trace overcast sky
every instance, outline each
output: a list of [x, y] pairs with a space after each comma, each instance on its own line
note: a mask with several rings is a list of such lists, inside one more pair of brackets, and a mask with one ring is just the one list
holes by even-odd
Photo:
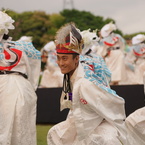
[[111, 18], [115, 20], [118, 28], [125, 34], [128, 34], [142, 31], [145, 32], [145, 0], [0, 0], [0, 9], [2, 8], [9, 9], [13, 10], [17, 12], [32, 11], [36, 10], [45, 11], [47, 14], [58, 13], [63, 10], [64, 6], [66, 7], [64, 8], [72, 8], [72, 6], [76, 9], [81, 11], [83, 10], [88, 11], [97, 16], [102, 16], [105, 18]]

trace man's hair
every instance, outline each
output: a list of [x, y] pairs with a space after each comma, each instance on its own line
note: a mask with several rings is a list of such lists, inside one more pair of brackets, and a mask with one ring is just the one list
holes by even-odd
[[75, 58], [80, 54], [75, 53], [73, 55], [72, 53], [73, 59]]

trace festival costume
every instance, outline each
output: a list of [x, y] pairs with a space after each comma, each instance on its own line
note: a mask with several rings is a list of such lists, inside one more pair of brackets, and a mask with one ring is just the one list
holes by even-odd
[[89, 75], [97, 80], [98, 80], [98, 85], [103, 86], [110, 87], [109, 83], [111, 79], [111, 73], [109, 69], [107, 68], [106, 64], [101, 56], [93, 54], [89, 53], [91, 54], [84, 55], [80, 55], [80, 61], [83, 67], [85, 72], [89, 71], [88, 74]]
[[[125, 121], [126, 122], [127, 130], [128, 133], [127, 136], [128, 145], [144, 145], [145, 143], [145, 107], [141, 107], [143, 108], [138, 109], [128, 116]], [[135, 46], [139, 45], [139, 46], [141, 45], [139, 44], [145, 40], [145, 36], [141, 34], [136, 35], [138, 36], [133, 37], [132, 41]], [[142, 47], [142, 49], [136, 49], [140, 47], [135, 47], [134, 50], [135, 53], [139, 55], [140, 53], [140, 56], [143, 56], [143, 51], [145, 47]], [[144, 94], [145, 92], [145, 70], [142, 76], [143, 76], [142, 78], [144, 86]]]
[[137, 35], [132, 38], [132, 42], [133, 44], [131, 48], [131, 51], [127, 54], [125, 59], [126, 65], [130, 70], [128, 70], [127, 77], [128, 75], [126, 82], [128, 84], [143, 84], [143, 75], [145, 71], [145, 43], [142, 42], [145, 40], [145, 35], [139, 34]]
[[84, 68], [85, 72], [89, 72], [88, 75], [91, 75], [91, 77], [97, 80], [98, 84], [98, 85], [103, 86], [110, 87], [109, 82], [110, 84], [111, 77], [111, 73], [109, 69], [108, 69], [104, 60], [102, 57], [94, 53], [97, 51], [95, 49], [99, 46], [98, 41], [100, 40], [96, 34], [96, 30], [94, 30], [91, 32], [89, 28], [88, 30], [81, 31], [82, 38], [84, 42], [84, 46], [81, 53], [80, 57], [80, 61]]
[[61, 74], [60, 69], [57, 64], [56, 62], [57, 60], [55, 48], [55, 45], [53, 41], [48, 42], [42, 49], [42, 53], [44, 51], [46, 52], [46, 56], [43, 56], [41, 53], [42, 57], [48, 57], [46, 63], [46, 67], [42, 72], [42, 77], [40, 82], [40, 86], [38, 87], [45, 88], [49, 88], [62, 87], [63, 83], [62, 85], [63, 79], [63, 74]]
[[36, 145], [36, 105], [37, 97], [35, 91], [37, 87], [38, 83], [40, 68], [40, 52], [35, 49], [32, 43], [12, 41], [2, 39], [0, 42], [0, 83], [1, 81], [0, 90], [0, 145]]
[[124, 52], [125, 44], [123, 38], [118, 34], [113, 33], [112, 31], [117, 29], [116, 28], [115, 25], [111, 23], [110, 23], [106, 25], [101, 29], [101, 34], [103, 38], [102, 41], [104, 45], [103, 48], [102, 55], [105, 59], [105, 61], [108, 67], [111, 72], [111, 81], [114, 82], [118, 82], [122, 81], [126, 79], [126, 75], [124, 57]]
[[128, 132], [127, 136], [128, 144], [129, 145], [144, 145], [145, 143], [145, 107], [138, 109], [127, 117], [126, 120], [125, 120]]
[[[65, 81], [66, 85], [64, 86], [61, 98], [61, 110], [66, 108], [70, 108], [70, 110], [66, 120], [54, 126], [49, 130], [47, 138], [47, 143], [50, 145], [107, 145], [109, 142], [109, 145], [119, 145], [126, 144], [126, 133], [124, 124], [125, 114], [124, 103], [124, 99], [118, 96], [114, 91], [107, 87], [102, 85], [104, 89], [98, 85], [98, 80], [90, 76], [91, 70], [84, 71], [83, 65], [79, 63], [78, 67], [70, 78], [70, 83], [69, 80], [69, 75], [65, 74]], [[79, 32], [74, 31], [74, 26], [69, 25], [73, 28], [69, 32], [73, 39], [73, 44], [76, 44], [78, 49], [77, 53], [81, 52], [80, 51], [80, 46], [82, 41], [80, 41], [80, 37], [77, 37]], [[68, 50], [66, 47], [73, 45], [71, 44], [68, 46], [64, 47], [64, 44], [57, 44], [57, 53], [69, 53], [67, 54], [76, 53], [72, 50]], [[80, 45], [77, 43], [75, 38], [79, 39]], [[60, 45], [62, 46], [60, 49]]]

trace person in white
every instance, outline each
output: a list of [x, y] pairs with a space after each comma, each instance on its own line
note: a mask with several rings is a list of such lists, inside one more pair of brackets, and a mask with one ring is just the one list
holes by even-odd
[[11, 17], [4, 12], [0, 11], [0, 83], [0, 139], [0, 145], [36, 145], [36, 105], [37, 97], [35, 92], [38, 85], [38, 81], [39, 77], [41, 60], [41, 55], [39, 51], [35, 49], [31, 42], [29, 43], [21, 41], [10, 41], [8, 34], [9, 29], [14, 29], [13, 22], [15, 21]]
[[100, 55], [96, 53], [100, 47], [99, 43], [98, 43], [100, 39], [97, 35], [97, 30], [93, 30], [92, 33], [90, 29], [86, 30], [84, 30], [80, 32], [83, 40], [84, 42], [84, 46], [80, 55], [80, 61], [83, 66], [85, 71], [87, 71], [91, 69], [93, 71], [90, 73], [92, 76], [92, 77], [96, 78], [99, 84], [104, 86], [105, 85], [106, 87], [110, 87], [109, 83], [110, 83], [111, 76], [111, 72], [110, 71], [106, 65], [105, 61], [104, 60]]
[[48, 57], [46, 60], [46, 67], [42, 73], [42, 76], [39, 87], [42, 88], [52, 88], [61, 87], [63, 86], [62, 81], [63, 83], [63, 75], [62, 75], [58, 66], [56, 62], [57, 59], [56, 54], [54, 41], [51, 41], [47, 43], [42, 49], [42, 51], [45, 51]]
[[126, 58], [125, 56], [125, 61], [127, 68], [127, 74], [126, 85], [127, 83], [130, 84], [143, 84], [143, 74], [145, 71], [145, 35], [143, 34], [139, 34], [135, 36], [132, 39], [132, 44], [133, 44], [131, 48], [131, 51], [127, 53]]
[[[128, 116], [125, 121], [127, 128], [127, 133], [128, 131], [127, 137], [128, 145], [145, 145], [145, 107], [141, 107], [143, 108], [138, 109]], [[144, 89], [144, 95], [145, 93], [145, 71], [143, 75]]]
[[120, 97], [112, 90], [108, 88], [108, 90], [102, 89], [95, 83], [96, 81], [89, 76], [87, 74], [82, 66], [79, 62], [79, 55], [81, 53], [83, 46], [83, 41], [81, 36], [79, 32], [73, 23], [69, 23], [59, 29], [56, 35], [56, 44], [57, 58], [57, 62], [60, 68], [62, 74], [64, 74], [64, 79], [63, 92], [61, 98], [61, 110], [66, 108], [70, 108], [70, 111], [68, 115], [66, 120], [54, 126], [48, 131], [47, 140], [48, 145], [109, 145], [122, 145], [122, 144], [126, 145], [126, 130], [124, 124], [124, 119], [126, 118], [125, 114], [124, 103], [124, 99]]
[[103, 42], [103, 46], [102, 57], [104, 57], [106, 63], [112, 74], [111, 79], [111, 85], [118, 85], [120, 81], [121, 81], [126, 79], [125, 65], [124, 58], [124, 54], [125, 42], [123, 38], [118, 34], [117, 34], [112, 31], [116, 30], [116, 25], [111, 22], [102, 27], [101, 32], [101, 36], [104, 38], [101, 41]]
[[145, 107], [141, 107], [143, 108], [138, 109], [128, 116], [125, 121], [126, 122], [127, 130], [127, 137], [128, 145], [145, 145]]

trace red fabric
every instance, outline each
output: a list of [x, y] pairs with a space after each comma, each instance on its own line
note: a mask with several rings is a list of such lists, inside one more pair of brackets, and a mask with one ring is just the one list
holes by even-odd
[[[12, 48], [10, 49], [16, 53], [18, 58], [16, 62], [15, 63], [15, 64], [9, 66], [3, 67], [5, 66], [0, 66], [0, 70], [10, 70], [18, 64], [22, 56], [22, 51], [20, 50], [14, 49], [16, 48]], [[6, 51], [4, 51], [5, 57], [7, 60], [10, 59], [10, 54]]]
[[58, 44], [56, 47], [56, 51], [57, 53], [68, 54], [72, 54], [73, 52], [73, 54], [77, 52], [70, 50], [64, 46], [70, 45], [69, 44], [71, 43], [66, 43], [64, 44]]
[[104, 40], [104, 44], [109, 45], [107, 46], [112, 46], [118, 41], [119, 37], [115, 37], [113, 38], [114, 42], [115, 43], [109, 43], [105, 41]]
[[137, 56], [143, 56], [143, 54], [140, 54], [138, 53], [133, 49], [134, 54]]
[[7, 59], [10, 59], [10, 54], [5, 50], [4, 49], [5, 59], [9, 60]]
[[90, 66], [90, 70], [94, 71], [94, 65], [88, 65]]
[[111, 44], [113, 43], [109, 43], [105, 41], [104, 40], [104, 44], [108, 45], [109, 46], [113, 46], [114, 44], [115, 43]]

